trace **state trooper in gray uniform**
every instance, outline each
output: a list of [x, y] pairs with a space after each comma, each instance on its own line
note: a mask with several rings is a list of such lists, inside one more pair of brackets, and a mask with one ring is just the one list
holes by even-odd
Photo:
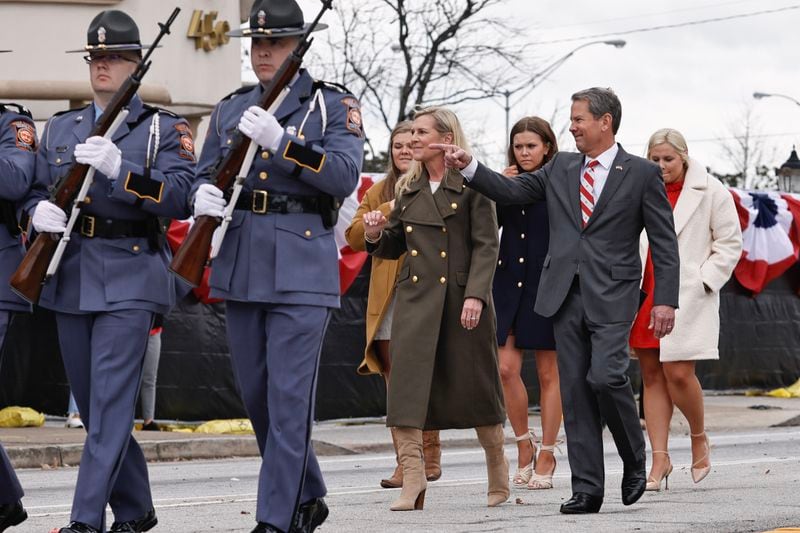
[[[22, 106], [0, 103], [0, 279], [4, 280], [0, 284], [0, 350], [3, 345], [12, 313], [30, 311], [30, 306], [16, 295], [10, 288], [7, 282], [17, 267], [24, 254], [16, 212], [16, 203], [25, 198], [30, 188], [34, 174], [36, 144], [37, 140], [35, 127], [29, 112]], [[28, 517], [20, 501], [24, 493], [4, 449], [0, 443], [0, 532], [23, 522]]]
[[221, 216], [226, 200], [220, 190], [209, 183], [215, 165], [226, 153], [237, 128], [260, 146], [218, 256], [213, 260], [210, 280], [211, 296], [225, 299], [228, 335], [232, 361], [247, 412], [252, 421], [263, 458], [258, 487], [256, 532], [312, 531], [327, 518], [328, 510], [322, 497], [327, 493], [320, 469], [310, 444], [319, 356], [330, 310], [339, 306], [338, 250], [334, 240], [331, 204], [350, 194], [357, 184], [363, 157], [363, 134], [359, 101], [347, 91], [313, 79], [302, 69], [291, 85], [291, 91], [274, 116], [256, 105], [263, 91], [308, 26], [295, 0], [257, 0], [252, 8], [248, 28], [231, 32], [232, 37], [252, 37], [251, 62], [260, 83], [228, 95], [215, 108], [199, 162], [194, 205], [195, 215]]
[[75, 161], [95, 167], [95, 179], [56, 275], [43, 288], [39, 305], [55, 311], [61, 351], [69, 381], [88, 434], [84, 445], [69, 525], [60, 529], [60, 533], [92, 533], [105, 530], [105, 508], [110, 503], [115, 519], [110, 532], [144, 532], [156, 525], [145, 457], [131, 433], [149, 330], [155, 313], [166, 313], [174, 303], [174, 280], [167, 267], [171, 258], [158, 217], [184, 218], [190, 215], [187, 200], [194, 177], [195, 162], [191, 132], [186, 121], [172, 114], [143, 104], [137, 95], [129, 105], [130, 115], [110, 140], [87, 136], [118, 88], [136, 68], [143, 47], [135, 21], [122, 11], [103, 11], [90, 22], [85, 50], [95, 100], [86, 107], [59, 113], [46, 123], [36, 161], [36, 178], [26, 207], [32, 215], [32, 225], [37, 232], [64, 233], [66, 214], [49, 200], [49, 190]]

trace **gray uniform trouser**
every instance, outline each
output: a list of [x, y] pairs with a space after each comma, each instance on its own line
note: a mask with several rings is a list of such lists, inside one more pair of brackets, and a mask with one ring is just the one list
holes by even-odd
[[146, 343], [153, 318], [153, 312], [141, 310], [125, 310], [80, 315], [76, 314], [56, 313], [60, 347], [70, 385], [87, 432], [73, 502], [71, 519], [104, 530], [106, 504], [110, 504], [116, 521], [127, 521], [140, 518], [153, 508], [146, 462], [140, 447], [132, 435], [135, 405], [139, 389]]
[[[22, 488], [6, 453], [0, 443], [0, 505], [14, 503], [20, 500], [24, 494]], [[11, 312], [4, 310], [0, 310], [0, 350], [2, 349], [10, 320]], [[2, 365], [0, 361], [0, 369]]]
[[327, 494], [320, 468], [310, 443], [314, 411], [317, 373], [322, 343], [330, 310], [324, 307], [301, 305], [283, 305], [227, 301], [226, 306], [226, 321], [233, 366], [248, 415], [253, 424], [262, 458], [258, 486], [256, 519], [287, 532], [299, 505]]
[[590, 321], [585, 315], [580, 288], [576, 278], [561, 308], [553, 319], [558, 356], [558, 365], [569, 461], [572, 474], [572, 491], [602, 497], [604, 492], [604, 458], [601, 420], [605, 421], [613, 437], [623, 463], [632, 467], [645, 458], [645, 443], [629, 379], [626, 373], [629, 363], [628, 342], [631, 322], [598, 324]]

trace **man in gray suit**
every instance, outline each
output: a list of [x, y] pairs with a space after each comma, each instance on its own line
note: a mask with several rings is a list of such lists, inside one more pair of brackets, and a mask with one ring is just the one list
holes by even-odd
[[645, 488], [645, 445], [626, 369], [629, 363], [628, 336], [638, 306], [641, 269], [638, 238], [643, 228], [647, 230], [655, 271], [655, 293], [650, 325], [659, 339], [671, 331], [674, 323], [674, 310], [678, 305], [679, 269], [678, 249], [672, 215], [658, 167], [645, 160], [628, 154], [614, 141], [621, 119], [621, 104], [611, 89], [593, 88], [572, 95], [571, 128], [579, 153], [560, 152], [540, 170], [508, 178], [485, 167], [456, 146], [442, 145], [448, 166], [461, 170], [472, 187], [502, 204], [523, 204], [543, 200], [547, 201], [550, 227], [550, 247], [544, 263], [535, 311], [554, 320], [569, 461], [572, 472], [573, 497], [561, 506], [561, 513], [598, 513], [603, 501], [604, 473], [601, 419], [607, 423], [624, 464], [621, 499], [626, 506], [638, 500]]

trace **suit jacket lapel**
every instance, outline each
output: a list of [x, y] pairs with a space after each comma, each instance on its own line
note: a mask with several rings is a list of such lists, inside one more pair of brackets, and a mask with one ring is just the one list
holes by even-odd
[[130, 124], [135, 124], [139, 119], [143, 111], [143, 104], [137, 95], [131, 101], [128, 107], [130, 112], [124, 123], [122, 123], [113, 136], [111, 140], [117, 143], [119, 139], [125, 136], [131, 131]]
[[311, 96], [313, 81], [310, 76], [302, 70], [301, 74], [292, 86], [287, 97], [282, 103], [275, 114], [275, 118], [282, 123], [285, 119], [293, 114], [300, 108], [302, 103]]
[[579, 191], [580, 185], [580, 173], [584, 157], [576, 157], [572, 162], [568, 164], [567, 171], [567, 185], [569, 209], [571, 210], [574, 222], [576, 223], [578, 228], [582, 228], [582, 222]]
[[614, 160], [610, 169], [599, 199], [596, 203], [591, 216], [587, 223], [587, 228], [596, 219], [610, 200], [611, 197], [615, 194], [629, 170], [627, 163], [631, 158], [620, 146], [617, 155]]
[[75, 117], [76, 124], [72, 131], [76, 139], [76, 144], [83, 143], [89, 137], [94, 125], [94, 108], [91, 104], [85, 108], [80, 114]]

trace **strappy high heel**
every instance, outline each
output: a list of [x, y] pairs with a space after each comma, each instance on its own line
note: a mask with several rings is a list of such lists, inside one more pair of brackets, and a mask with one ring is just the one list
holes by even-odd
[[690, 434], [690, 438], [703, 437], [705, 442], [706, 452], [699, 460], [693, 462], [691, 469], [692, 478], [695, 484], [701, 482], [709, 473], [711, 468], [709, 460], [709, 466], [703, 467], [696, 467], [696, 465], [702, 462], [707, 458], [709, 458], [711, 445], [705, 431], [699, 434]]
[[667, 456], [667, 466], [663, 471], [661, 476], [658, 480], [652, 475], [648, 477], [645, 491], [661, 491], [661, 481], [664, 480], [665, 484], [665, 490], [669, 490], [668, 479], [674, 469], [667, 451], [653, 451], [652, 454], [663, 454]]
[[546, 474], [539, 474], [534, 471], [530, 480], [527, 486], [528, 489], [533, 490], [538, 490], [553, 489], [553, 476], [555, 472], [557, 464], [555, 457], [555, 450], [559, 441], [555, 444], [551, 445], [546, 445], [542, 444], [539, 449], [539, 453], [546, 452], [550, 452], [553, 456], [554, 463], [551, 471]]
[[515, 442], [530, 441], [532, 449], [532, 459], [530, 463], [522, 468], [518, 468], [512, 479], [513, 487], [522, 488], [527, 486], [534, 472], [536, 464], [537, 449], [536, 442], [536, 436], [530, 429], [525, 435], [515, 436]]

